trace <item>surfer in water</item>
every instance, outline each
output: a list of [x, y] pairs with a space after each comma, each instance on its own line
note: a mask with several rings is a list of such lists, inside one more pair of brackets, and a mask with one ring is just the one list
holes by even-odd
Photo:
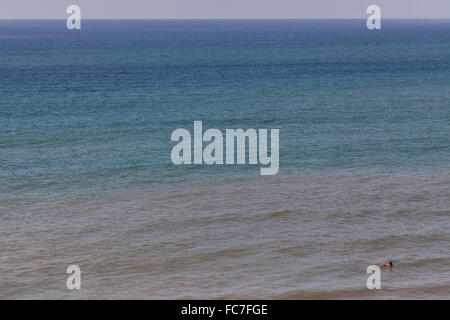
[[382, 266], [385, 267], [391, 267], [392, 269], [393, 265], [392, 261], [389, 261], [389, 263], [383, 263]]

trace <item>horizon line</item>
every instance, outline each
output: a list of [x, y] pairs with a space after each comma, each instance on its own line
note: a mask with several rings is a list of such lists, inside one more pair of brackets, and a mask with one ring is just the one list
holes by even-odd
[[[365, 20], [368, 18], [331, 18], [318, 18], [314, 17], [308, 18], [255, 18], [213, 18], [181, 18], [177, 17], [165, 18], [142, 18], [138, 17], [126, 18], [115, 17], [111, 18], [103, 18], [92, 17], [88, 18], [82, 18], [82, 20]], [[426, 18], [422, 17], [402, 18], [392, 17], [390, 18], [382, 18], [382, 20], [450, 20], [450, 17], [442, 18]], [[54, 18], [1, 18], [0, 16], [0, 20], [62, 20], [66, 20], [68, 17]]]

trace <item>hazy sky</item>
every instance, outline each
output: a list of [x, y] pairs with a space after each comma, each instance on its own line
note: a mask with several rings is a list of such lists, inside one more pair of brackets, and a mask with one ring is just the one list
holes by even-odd
[[0, 19], [19, 18], [49, 18], [64, 19], [68, 16], [66, 12], [67, 5], [74, 4], [81, 6], [82, 18], [366, 18], [365, 9], [372, 4], [380, 5], [383, 18], [450, 18], [450, 0], [68, 0], [0, 0]]

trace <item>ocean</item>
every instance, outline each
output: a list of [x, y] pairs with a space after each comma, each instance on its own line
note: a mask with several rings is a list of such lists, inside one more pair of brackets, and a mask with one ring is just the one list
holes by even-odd
[[[67, 30], [64, 20], [0, 20], [0, 274], [0, 298], [17, 299], [132, 299], [190, 298], [195, 299], [329, 299], [450, 298], [449, 216], [450, 212], [450, 20], [383, 20], [381, 30], [367, 30], [364, 20], [83, 20], [81, 30]], [[171, 133], [180, 127], [192, 131], [194, 122], [201, 120], [205, 129], [252, 128], [280, 129], [279, 174], [260, 177], [259, 165], [173, 165]], [[393, 260], [395, 268], [382, 270], [382, 290], [367, 290], [367, 266]], [[81, 266], [82, 290], [67, 290], [65, 269], [72, 264]]]

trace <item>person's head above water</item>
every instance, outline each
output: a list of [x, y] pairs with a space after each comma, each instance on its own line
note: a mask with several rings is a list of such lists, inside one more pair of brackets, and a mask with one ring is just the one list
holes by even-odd
[[393, 263], [390, 259], [389, 263], [383, 263], [382, 266], [385, 267], [393, 267]]

